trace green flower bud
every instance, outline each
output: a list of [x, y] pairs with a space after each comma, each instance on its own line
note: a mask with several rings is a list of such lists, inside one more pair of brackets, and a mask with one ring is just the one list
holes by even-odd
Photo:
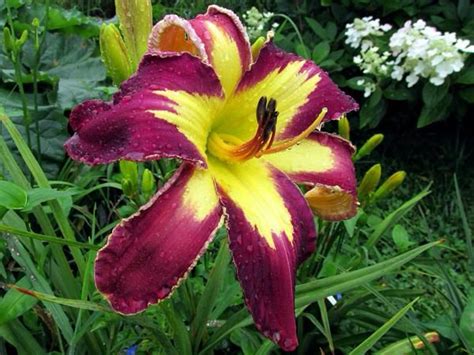
[[397, 172], [390, 176], [375, 192], [372, 197], [374, 201], [383, 198], [387, 196], [397, 188], [401, 185], [406, 177], [406, 172], [404, 171], [397, 171]]
[[265, 43], [266, 40], [265, 37], [261, 36], [262, 37], [257, 38], [251, 47], [252, 57], [255, 62], [256, 59], [261, 49]]
[[115, 0], [116, 12], [120, 22], [120, 28], [123, 35], [126, 47], [129, 54], [132, 66], [132, 71], [135, 71], [138, 64], [147, 49], [148, 37], [151, 31], [152, 25], [152, 13], [151, 0]]
[[152, 173], [149, 169], [145, 169], [143, 173], [141, 190], [145, 198], [148, 199], [154, 193], [156, 185], [155, 184], [155, 178]]
[[383, 140], [385, 135], [381, 134], [375, 134], [365, 142], [361, 148], [359, 149], [354, 157], [354, 161], [358, 160], [365, 156], [369, 155]]
[[131, 187], [133, 190], [133, 192], [136, 192], [138, 188], [138, 168], [137, 163], [136, 163], [132, 161], [121, 160], [119, 163], [119, 167], [123, 177], [123, 179], [129, 180]]
[[8, 53], [14, 50], [14, 45], [11, 33], [9, 28], [8, 27], [4, 27], [3, 31], [4, 45], [5, 51]]
[[382, 169], [380, 164], [375, 164], [366, 172], [358, 188], [359, 199], [362, 200], [371, 194], [377, 187], [380, 181]]
[[133, 184], [132, 183], [129, 179], [125, 178], [123, 178], [121, 182], [123, 192], [126, 196], [130, 198], [134, 196], [136, 190], [133, 188]]
[[107, 70], [108, 74], [116, 85], [129, 78], [132, 73], [132, 70], [129, 56], [126, 49], [125, 44], [119, 31], [114, 24], [102, 24], [100, 31], [100, 50], [103, 61]]
[[32, 22], [32, 26], [37, 28], [38, 26], [39, 28], [40, 23], [39, 19], [35, 17]]
[[350, 138], [350, 125], [348, 120], [346, 116], [344, 115], [339, 119], [338, 124], [338, 132], [341, 137], [347, 140], [351, 139]]
[[19, 49], [24, 45], [28, 38], [28, 31], [26, 30], [25, 29], [22, 33], [22, 34], [19, 39], [16, 40], [15, 44], [17, 48], [18, 49]]

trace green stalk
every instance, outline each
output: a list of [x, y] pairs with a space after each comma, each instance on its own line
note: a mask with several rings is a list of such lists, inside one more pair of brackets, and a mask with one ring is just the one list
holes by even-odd
[[[7, 115], [0, 115], [0, 121], [2, 121], [16, 145], [16, 146], [29, 170], [36, 181], [39, 187], [45, 188], [49, 188], [51, 187], [47, 178], [31, 151], [25, 143], [20, 133]], [[58, 201], [54, 200], [49, 202], [54, 217], [65, 239], [71, 241], [75, 241], [75, 237], [74, 232], [61, 206]], [[70, 247], [71, 253], [81, 275], [84, 276], [84, 269], [85, 265], [82, 253], [80, 251], [77, 247]]]

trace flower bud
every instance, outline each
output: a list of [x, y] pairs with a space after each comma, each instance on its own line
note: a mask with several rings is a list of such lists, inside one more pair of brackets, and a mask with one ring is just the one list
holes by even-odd
[[347, 140], [351, 139], [350, 138], [350, 125], [348, 120], [346, 116], [344, 115], [339, 119], [338, 124], [338, 132], [341, 137]]
[[377, 200], [385, 197], [388, 195], [398, 187], [402, 184], [406, 176], [406, 172], [404, 171], [398, 171], [392, 175], [377, 189], [373, 195], [373, 200]]
[[155, 187], [155, 178], [152, 173], [149, 169], [145, 169], [143, 173], [142, 180], [141, 190], [145, 198], [147, 199], [154, 193]]
[[16, 40], [15, 44], [17, 48], [18, 49], [19, 49], [24, 45], [28, 38], [28, 31], [26, 30], [24, 30], [21, 35], [19, 39]]
[[131, 62], [133, 72], [135, 71], [137, 66], [147, 49], [147, 41], [152, 28], [152, 13], [151, 0], [115, 0], [116, 12], [120, 22], [120, 27]]
[[132, 197], [135, 193], [132, 182], [128, 179], [127, 178], [123, 178], [121, 181], [122, 189], [124, 194], [128, 197]]
[[13, 51], [14, 45], [11, 33], [9, 28], [8, 27], [4, 27], [3, 31], [4, 45], [5, 51], [8, 53], [12, 51]]
[[119, 167], [122, 174], [123, 178], [129, 180], [131, 187], [133, 190], [133, 192], [136, 192], [138, 187], [138, 168], [137, 163], [136, 163], [132, 161], [121, 160], [119, 163]]
[[381, 134], [375, 134], [365, 142], [361, 148], [359, 149], [354, 157], [354, 161], [358, 160], [365, 156], [370, 154], [383, 140], [385, 135]]
[[266, 41], [265, 37], [261, 36], [255, 40], [251, 47], [252, 57], [254, 61], [255, 61], [259, 54], [261, 49], [265, 43]]
[[100, 31], [100, 52], [108, 74], [116, 85], [129, 78], [132, 73], [132, 70], [129, 57], [123, 40], [118, 29], [112, 24], [102, 24]]
[[361, 200], [365, 198], [371, 194], [377, 187], [380, 181], [381, 175], [381, 164], [375, 164], [366, 172], [358, 188], [359, 199]]
[[40, 20], [36, 17], [32, 20], [32, 26], [38, 28], [40, 24]]

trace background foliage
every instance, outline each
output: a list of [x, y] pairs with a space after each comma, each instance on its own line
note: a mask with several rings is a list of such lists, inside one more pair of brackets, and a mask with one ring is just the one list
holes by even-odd
[[[218, 352], [260, 354], [278, 351], [271, 342], [263, 339], [251, 325], [226, 247], [224, 230], [220, 232], [189, 278], [170, 299], [134, 318], [113, 314], [96, 290], [91, 276], [95, 252], [120, 218], [130, 215], [171, 176], [178, 163], [172, 160], [135, 165], [120, 164], [91, 168], [66, 160], [62, 145], [68, 136], [67, 119], [70, 108], [87, 98], [108, 98], [116, 89], [108, 78], [99, 56], [98, 37], [101, 22], [116, 21], [113, 1], [50, 1], [0, 0], [0, 27], [12, 27], [18, 38], [25, 29], [30, 34], [16, 57], [5, 49], [0, 55], [0, 103], [1, 107], [0, 172], [5, 180], [0, 181], [0, 279], [5, 288], [0, 295], [0, 352], [43, 353], [175, 353], [181, 354]], [[374, 152], [356, 161], [360, 179], [372, 164], [381, 162], [383, 179], [399, 169], [409, 171], [405, 183], [384, 200], [366, 200], [357, 216], [340, 224], [318, 221], [320, 237], [318, 251], [301, 267], [298, 275], [297, 308], [301, 355], [318, 351], [361, 354], [368, 349], [382, 353], [412, 353], [420, 341], [426, 353], [472, 353], [474, 348], [472, 277], [474, 262], [471, 227], [474, 219], [472, 139], [473, 63], [469, 58], [463, 71], [439, 89], [423, 82], [410, 89], [395, 81], [379, 82], [376, 93], [364, 100], [357, 82], [362, 73], [352, 62], [354, 52], [344, 44], [344, 27], [356, 17], [371, 15], [397, 26], [409, 19], [422, 18], [442, 31], [450, 31], [474, 41], [474, 6], [468, 1], [399, 0], [239, 1], [216, 1], [242, 14], [252, 6], [273, 12], [278, 23], [275, 40], [279, 46], [314, 60], [361, 103], [360, 112], [350, 116], [353, 143], [360, 146], [375, 133], [383, 132], [386, 140]], [[153, 7], [155, 21], [168, 12], [190, 17], [205, 10], [210, 1], [161, 1]], [[33, 298], [6, 284], [36, 291]], [[154, 184], [144, 186], [146, 171], [153, 173]], [[31, 125], [31, 144], [27, 144], [25, 125]], [[335, 307], [325, 300], [328, 295], [339, 299]], [[426, 244], [444, 239], [443, 245]], [[412, 308], [404, 307], [418, 297]]]

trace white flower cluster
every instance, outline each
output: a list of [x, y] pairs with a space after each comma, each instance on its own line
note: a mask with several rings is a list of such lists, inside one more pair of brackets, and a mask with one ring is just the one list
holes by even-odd
[[464, 67], [464, 53], [474, 53], [474, 47], [468, 40], [458, 39], [455, 33], [441, 33], [436, 28], [429, 26], [422, 20], [419, 20], [414, 23], [407, 21], [402, 28], [397, 31], [391, 36], [389, 45], [395, 59], [391, 78], [401, 81], [406, 73], [406, 80], [408, 87], [415, 85], [420, 77], [427, 78], [434, 85], [442, 85], [447, 77], [455, 72], [459, 72]]
[[[265, 35], [269, 20], [275, 15], [271, 12], [260, 12], [256, 7], [252, 7], [251, 9], [246, 11], [242, 16], [246, 25], [247, 32], [250, 38], [251, 39], [255, 39], [263, 35]], [[275, 22], [271, 25], [272, 29], [276, 28], [279, 24]]]
[[[428, 79], [434, 85], [442, 85], [447, 77], [455, 72], [459, 72], [463, 67], [466, 53], [474, 53], [474, 47], [468, 40], [458, 39], [455, 33], [441, 33], [435, 28], [427, 25], [422, 19], [415, 22], [407, 21], [404, 26], [392, 34], [387, 45], [388, 51], [381, 52], [380, 48], [375, 45], [373, 41], [374, 37], [381, 37], [392, 28], [387, 24], [380, 25], [380, 20], [368, 16], [361, 19], [356, 18], [353, 23], [346, 25], [346, 43], [353, 48], [361, 50], [360, 54], [354, 57], [354, 63], [360, 67], [364, 74], [372, 75], [379, 79], [388, 77], [401, 82], [405, 76], [408, 88], [414, 86], [421, 77]], [[369, 96], [376, 89], [376, 85], [370, 80], [360, 80], [360, 85], [364, 86], [364, 96]]]
[[346, 30], [345, 34], [347, 38], [345, 42], [347, 44], [351, 47], [356, 49], [360, 47], [362, 51], [365, 51], [374, 45], [373, 38], [383, 36], [385, 32], [389, 31], [393, 27], [388, 24], [381, 25], [379, 19], [375, 19], [371, 16], [367, 17], [357, 18], [351, 23], [346, 25]]

